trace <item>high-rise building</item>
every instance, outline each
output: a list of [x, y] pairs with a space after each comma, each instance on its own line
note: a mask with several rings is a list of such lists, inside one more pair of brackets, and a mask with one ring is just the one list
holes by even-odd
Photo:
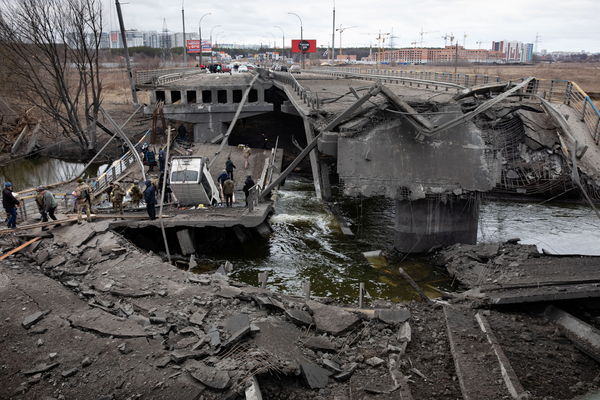
[[492, 42], [492, 50], [500, 52], [504, 54], [503, 60], [507, 63], [529, 63], [533, 61], [533, 50], [534, 46], [533, 43], [525, 43], [517, 41], [501, 41], [497, 42]]

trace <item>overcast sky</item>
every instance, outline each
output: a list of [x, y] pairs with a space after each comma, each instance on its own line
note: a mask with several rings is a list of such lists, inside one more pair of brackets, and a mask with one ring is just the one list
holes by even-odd
[[[432, 32], [423, 34], [424, 46], [444, 46], [442, 36], [453, 33], [461, 45], [466, 32], [466, 48], [489, 48], [493, 40], [513, 40], [534, 43], [538, 32], [540, 37], [539, 49], [600, 52], [600, 0], [378, 0], [337, 0], [336, 5], [336, 27], [353, 27], [343, 32], [342, 46], [377, 46], [378, 32], [393, 33], [393, 47], [410, 47], [412, 42], [421, 42], [419, 31]], [[297, 17], [287, 14], [292, 11], [302, 17], [305, 39], [316, 39], [319, 46], [329, 46], [331, 42], [333, 0], [277, 1], [273, 0], [223, 1], [189, 1], [185, 2], [186, 32], [197, 31], [199, 18], [206, 12], [212, 13], [202, 21], [203, 38], [207, 38], [212, 26], [222, 25], [214, 29], [218, 42], [247, 44], [276, 42], [281, 47], [282, 33], [275, 25], [279, 25], [284, 30], [287, 48], [291, 38], [300, 38], [300, 23]], [[181, 14], [182, 0], [123, 0], [129, 4], [122, 4], [126, 29], [162, 31], [164, 18], [169, 31], [180, 32], [182, 28]], [[118, 23], [113, 0], [104, 0], [106, 29], [118, 30]], [[341, 37], [336, 32], [336, 48]], [[390, 45], [387, 38], [385, 46]]]

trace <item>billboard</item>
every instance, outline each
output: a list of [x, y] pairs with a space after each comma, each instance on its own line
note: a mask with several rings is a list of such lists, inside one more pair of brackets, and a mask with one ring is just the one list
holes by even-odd
[[[190, 53], [195, 53], [199, 54], [200, 52], [200, 41], [198, 40], [187, 40], [187, 52]], [[212, 47], [210, 41], [207, 41], [203, 40], [202, 43], [202, 53], [211, 53], [212, 51]]]
[[202, 42], [202, 53], [211, 53], [212, 51], [212, 46], [210, 41], [204, 40]]
[[316, 40], [292, 40], [292, 44], [291, 48], [293, 53], [315, 53], [316, 51], [317, 43], [316, 45]]
[[190, 53], [200, 53], [200, 41], [198, 40], [186, 40], [187, 44], [187, 52]]

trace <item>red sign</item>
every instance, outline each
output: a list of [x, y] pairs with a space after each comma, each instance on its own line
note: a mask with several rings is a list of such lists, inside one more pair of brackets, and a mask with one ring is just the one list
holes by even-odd
[[198, 40], [187, 40], [187, 52], [190, 53], [200, 53], [200, 41]]
[[292, 52], [297, 53], [315, 53], [316, 51], [317, 43], [316, 45], [316, 40], [292, 40]]

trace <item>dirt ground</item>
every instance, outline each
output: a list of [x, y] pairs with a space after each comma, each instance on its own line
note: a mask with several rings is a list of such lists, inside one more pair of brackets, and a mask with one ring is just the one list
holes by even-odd
[[[194, 399], [241, 399], [246, 379], [256, 374], [264, 399], [398, 399], [402, 390], [410, 390], [414, 399], [460, 399], [462, 395], [449, 345], [442, 304], [439, 300], [430, 305], [419, 302], [397, 304], [372, 299], [365, 313], [352, 314], [322, 298], [312, 302], [235, 282], [220, 273], [190, 274], [162, 261], [158, 256], [139, 250], [109, 228], [106, 222], [58, 227], [46, 232], [52, 234], [30, 249], [0, 262], [0, 320], [4, 321], [0, 342], [5, 351], [0, 353], [0, 398], [47, 399], [94, 398], [110, 399], [161, 398]], [[536, 399], [568, 399], [599, 388], [600, 368], [533, 309], [492, 309], [486, 314], [525, 389]], [[293, 310], [313, 315], [310, 326], [296, 325], [288, 314]], [[308, 384], [307, 371], [297, 363], [307, 363], [321, 382], [317, 387]], [[229, 390], [213, 388], [215, 376], [227, 376]], [[26, 327], [27, 317], [38, 311], [48, 312], [38, 321]], [[5, 250], [18, 244], [20, 239], [4, 237], [0, 245]], [[384, 317], [372, 310], [394, 310], [394, 317]], [[346, 380], [332, 377], [338, 373], [331, 367], [349, 373]], [[405, 318], [411, 330], [410, 339], [405, 342]], [[222, 349], [212, 343], [216, 331]], [[308, 342], [321, 341], [316, 347]], [[244, 329], [236, 332], [236, 323]]]

